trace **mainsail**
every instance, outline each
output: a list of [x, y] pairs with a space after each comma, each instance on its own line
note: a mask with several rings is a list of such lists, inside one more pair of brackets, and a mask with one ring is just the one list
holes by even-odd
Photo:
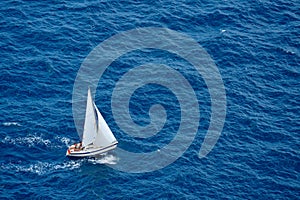
[[94, 142], [95, 138], [97, 134], [97, 124], [95, 118], [95, 114], [93, 102], [91, 92], [89, 87], [88, 92], [87, 100], [86, 111], [85, 120], [83, 133], [82, 140], [82, 146], [84, 147]]
[[94, 147], [105, 147], [117, 142], [117, 141], [109, 127], [93, 101], [90, 89], [89, 88], [88, 92], [85, 121], [83, 133], [82, 146], [84, 147], [93, 144]]

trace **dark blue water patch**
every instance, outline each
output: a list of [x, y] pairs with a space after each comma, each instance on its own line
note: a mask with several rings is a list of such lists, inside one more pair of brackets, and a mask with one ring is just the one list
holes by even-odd
[[[165, 87], [161, 85], [157, 84], [151, 84], [151, 83], [144, 86], [142, 87], [137, 89], [131, 97], [130, 101], [129, 108], [131, 111], [131, 117], [133, 121], [141, 126], [145, 126], [151, 123], [150, 118], [148, 114], [151, 106], [155, 104], [159, 104], [163, 106], [167, 112], [167, 115], [172, 113], [172, 117], [176, 120], [177, 118], [177, 120], [181, 118], [180, 113], [180, 108], [179, 103], [176, 97], [177, 96], [172, 95], [172, 91]], [[173, 111], [168, 113], [169, 109]], [[140, 97], [145, 96], [145, 99]], [[176, 111], [173, 110], [177, 110], [176, 114]], [[174, 97], [169, 97], [172, 96]], [[145, 116], [147, 117], [142, 117]]]
[[[201, 75], [197, 72], [196, 68], [187, 61], [175, 54], [171, 53], [167, 51], [155, 49], [145, 49], [143, 50], [136, 50], [128, 53], [115, 60], [106, 70], [99, 81], [98, 85], [99, 89], [103, 88], [107, 88], [103, 97], [104, 98], [110, 97], [113, 89], [120, 78], [126, 73], [135, 67], [142, 66], [145, 64], [149, 63], [161, 65], [162, 64], [172, 68], [176, 70], [190, 83], [192, 88], [196, 91], [195, 93], [197, 97], [201, 103], [210, 103], [208, 92], [206, 85]], [[206, 99], [202, 101], [201, 99]]]
[[[160, 148], [167, 144], [172, 140], [176, 133], [179, 127], [181, 115], [179, 103], [176, 96], [172, 95], [172, 91], [160, 85], [156, 84], [149, 84], [136, 90], [131, 97], [129, 107], [130, 112], [132, 120], [139, 126], [145, 126], [151, 123], [149, 113], [150, 107], [156, 104], [160, 104], [165, 109], [166, 113], [166, 121], [163, 128], [154, 136], [144, 139], [134, 138], [133, 140], [129, 140], [129, 145], [125, 143], [119, 146], [129, 147], [135, 151], [140, 148], [144, 152], [151, 151], [155, 151]], [[148, 148], [138, 147], [146, 143], [149, 145]], [[132, 144], [138, 144], [137, 148]], [[126, 138], [123, 140], [128, 141]]]

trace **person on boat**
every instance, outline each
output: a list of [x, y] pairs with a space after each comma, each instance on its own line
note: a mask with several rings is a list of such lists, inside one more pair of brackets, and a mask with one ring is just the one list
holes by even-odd
[[75, 144], [75, 150], [77, 151], [82, 150], [82, 142]]

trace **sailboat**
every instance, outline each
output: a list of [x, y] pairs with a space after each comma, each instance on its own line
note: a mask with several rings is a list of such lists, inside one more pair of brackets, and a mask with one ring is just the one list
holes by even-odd
[[101, 114], [92, 98], [91, 91], [89, 87], [88, 92], [84, 126], [82, 140], [80, 143], [76, 143], [70, 146], [67, 151], [65, 156], [74, 157], [93, 157], [114, 149], [117, 147], [118, 142]]

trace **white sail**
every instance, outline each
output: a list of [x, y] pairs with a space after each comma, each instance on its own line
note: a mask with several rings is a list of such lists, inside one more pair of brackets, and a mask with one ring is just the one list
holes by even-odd
[[89, 87], [88, 92], [87, 100], [86, 111], [85, 120], [83, 134], [82, 142], [82, 146], [84, 147], [94, 142], [97, 134], [97, 125], [95, 116], [95, 112], [91, 92]]
[[80, 143], [74, 144], [69, 147], [66, 153], [67, 156], [76, 157], [87, 157], [99, 155], [116, 148], [118, 143], [112, 132], [99, 111], [92, 98], [91, 91], [89, 87], [87, 97], [86, 110], [84, 127], [82, 141], [82, 148], [77, 148], [80, 147]]
[[99, 111], [96, 105], [94, 104], [98, 121], [98, 129], [96, 137], [94, 143], [95, 146], [102, 147], [108, 146], [116, 142], [118, 142], [117, 141], [108, 125], [107, 124], [103, 117]]

